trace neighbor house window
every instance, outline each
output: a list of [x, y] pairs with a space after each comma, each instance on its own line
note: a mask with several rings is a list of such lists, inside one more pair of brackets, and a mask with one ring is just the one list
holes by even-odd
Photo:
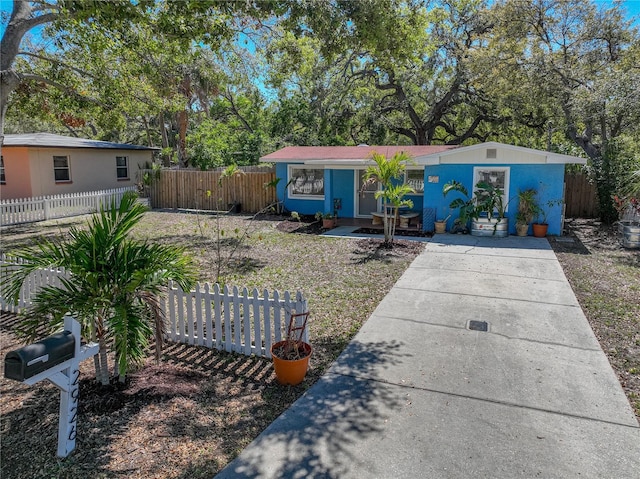
[[118, 180], [129, 179], [128, 158], [125, 156], [116, 156], [116, 160], [117, 178]]
[[476, 188], [476, 185], [480, 182], [485, 182], [491, 184], [494, 188], [499, 189], [503, 192], [503, 201], [506, 206], [509, 200], [509, 191], [510, 167], [474, 167], [474, 192]]
[[420, 194], [420, 195], [424, 193], [424, 170], [405, 170], [405, 183], [412, 188], [415, 192], [415, 194]]
[[289, 166], [289, 197], [324, 199], [324, 169], [308, 168], [296, 166]]
[[55, 182], [71, 182], [69, 160], [68, 156], [53, 156]]
[[0, 157], [0, 184], [6, 184], [5, 170], [3, 157], [1, 155]]

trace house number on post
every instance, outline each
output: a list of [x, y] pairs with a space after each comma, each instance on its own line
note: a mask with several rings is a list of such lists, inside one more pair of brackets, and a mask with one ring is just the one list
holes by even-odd
[[64, 332], [50, 336], [41, 341], [8, 353], [5, 359], [5, 377], [19, 381], [29, 385], [33, 385], [43, 380], [48, 380], [60, 389], [60, 400], [57, 456], [66, 458], [75, 448], [77, 432], [77, 418], [79, 394], [79, 366], [80, 362], [93, 356], [98, 353], [99, 345], [95, 343], [81, 345], [81, 326], [71, 315], [65, 315], [64, 320]]

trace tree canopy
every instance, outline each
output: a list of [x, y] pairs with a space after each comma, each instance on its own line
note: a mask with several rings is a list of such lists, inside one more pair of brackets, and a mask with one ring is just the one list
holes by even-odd
[[[611, 185], [620, 165], [609, 165], [621, 156], [637, 162], [640, 112], [640, 42], [637, 27], [628, 18], [621, 3], [601, 3], [588, 0], [430, 0], [281, 0], [245, 2], [152, 0], [97, 2], [86, 0], [17, 0], [3, 22], [6, 27], [0, 46], [2, 128], [10, 132], [44, 130], [108, 140], [133, 142], [162, 147], [165, 161], [200, 168], [257, 162], [259, 157], [284, 145], [413, 144], [466, 144], [490, 140], [587, 156], [597, 182]], [[610, 194], [612, 186], [601, 192], [601, 202]]]

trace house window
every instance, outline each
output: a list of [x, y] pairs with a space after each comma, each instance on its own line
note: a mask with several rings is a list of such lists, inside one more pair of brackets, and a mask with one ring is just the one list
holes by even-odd
[[308, 168], [297, 166], [289, 166], [289, 177], [288, 181], [289, 187], [289, 196], [293, 197], [301, 198], [324, 199], [324, 169]]
[[53, 156], [54, 170], [55, 183], [62, 182], [70, 182], [71, 180], [70, 174], [69, 157], [67, 156]]
[[415, 194], [420, 194], [421, 196], [424, 192], [424, 170], [419, 170], [412, 169], [405, 171], [405, 183], [412, 188], [415, 192]]
[[129, 178], [128, 161], [128, 157], [122, 156], [116, 156], [116, 160], [117, 178], [119, 180], [128, 180]]
[[0, 156], [0, 184], [6, 184], [5, 169], [4, 164], [4, 160], [2, 156]]
[[505, 205], [507, 205], [509, 200], [509, 191], [510, 167], [474, 167], [474, 192], [476, 185], [480, 182], [485, 182], [491, 184], [494, 188], [499, 189], [503, 192], [503, 200]]

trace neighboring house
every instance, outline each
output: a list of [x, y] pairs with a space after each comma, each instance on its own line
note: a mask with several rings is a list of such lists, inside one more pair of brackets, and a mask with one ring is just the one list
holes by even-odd
[[0, 153], [0, 199], [24, 198], [101, 190], [135, 185], [138, 169], [151, 161], [153, 152], [157, 148], [77, 138], [45, 133], [6, 135]]
[[[424, 208], [432, 208], [440, 219], [450, 214], [449, 228], [457, 216], [457, 211], [450, 211], [448, 205], [455, 197], [454, 193], [444, 198], [442, 192], [444, 184], [452, 180], [460, 181], [472, 193], [476, 183], [482, 179], [504, 189], [504, 197], [512, 201], [507, 211], [510, 222], [510, 232], [515, 234], [515, 216], [517, 208], [517, 194], [519, 190], [533, 188], [537, 190], [541, 205], [545, 205], [549, 200], [562, 199], [564, 195], [564, 164], [586, 164], [586, 159], [544, 151], [492, 142], [468, 146], [382, 146], [286, 147], [263, 157], [259, 160], [276, 164], [276, 176], [283, 179], [278, 185], [278, 196], [288, 210], [306, 214], [337, 211], [339, 216], [345, 218], [368, 218], [381, 209], [380, 201], [374, 198], [375, 187], [362, 192], [362, 176], [367, 167], [372, 164], [371, 156], [374, 151], [389, 158], [401, 150], [412, 158], [406, 169], [405, 180], [417, 193], [408, 197], [415, 203], [412, 210], [422, 214]], [[549, 234], [561, 234], [562, 206], [556, 204], [549, 209]]]

